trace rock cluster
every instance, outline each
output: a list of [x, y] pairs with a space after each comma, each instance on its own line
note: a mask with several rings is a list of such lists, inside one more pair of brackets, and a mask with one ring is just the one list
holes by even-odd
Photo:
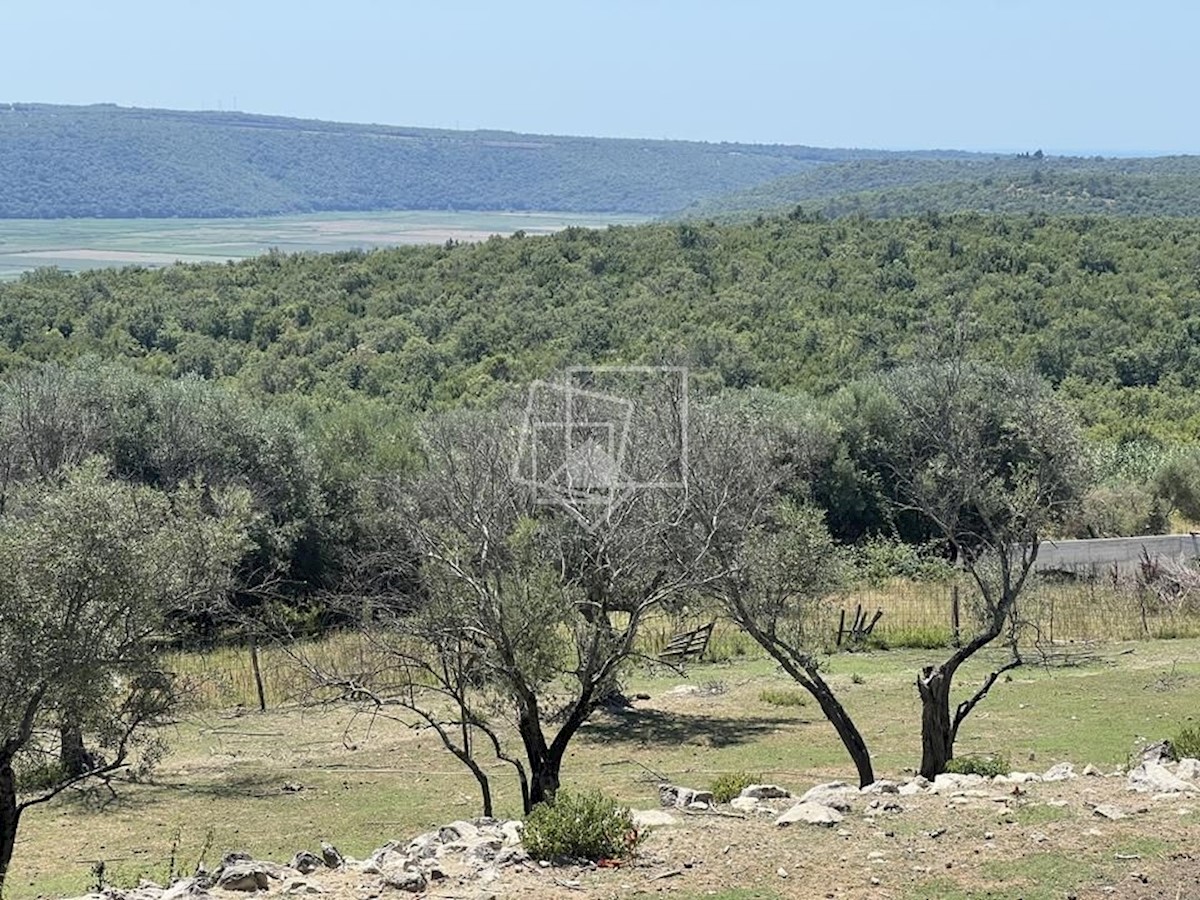
[[[109, 889], [81, 900], [210, 900], [210, 890], [250, 892], [266, 891], [290, 897], [326, 893], [331, 872], [344, 873], [342, 877], [371, 879], [363, 888], [420, 894], [439, 884], [486, 886], [497, 880], [506, 866], [538, 868], [522, 847], [522, 823], [492, 818], [458, 820], [404, 842], [390, 841], [363, 860], [348, 859], [324, 841], [317, 852], [302, 849], [285, 865], [255, 859], [246, 853], [228, 853], [212, 873], [202, 872], [165, 887], [147, 881], [129, 890]], [[1030, 784], [1064, 782], [1081, 777], [1070, 763], [1060, 762], [1043, 773], [1014, 772], [989, 778], [974, 774], [942, 773], [931, 781], [918, 775], [906, 781], [880, 780], [862, 789], [841, 781], [817, 784], [796, 798], [787, 788], [771, 784], [756, 784], [746, 787], [728, 806], [744, 816], [766, 816], [780, 828], [794, 826], [837, 827], [858, 806], [865, 821], [902, 812], [906, 796], [936, 795], [948, 804], [1008, 803]], [[1200, 760], [1184, 759], [1174, 763], [1161, 748], [1146, 755], [1130, 772], [1116, 771], [1107, 777], [1123, 777], [1128, 790], [1167, 798], [1200, 795]], [[710, 791], [665, 784], [659, 786], [660, 808], [632, 812], [638, 828], [672, 827], [689, 815], [722, 815]], [[1113, 804], [1088, 803], [1096, 819], [1120, 821], [1132, 813]], [[1102, 777], [1099, 770], [1090, 765], [1083, 770], [1083, 777]], [[1066, 800], [1050, 799], [1048, 804], [1065, 805]], [[852, 833], [838, 828], [839, 836]]]
[[486, 817], [469, 820], [460, 820], [418, 836], [402, 846], [396, 842], [390, 842], [374, 852], [370, 858], [357, 866], [362, 873], [379, 875], [383, 886], [416, 893], [422, 891], [431, 883], [447, 878], [449, 869], [489, 882], [498, 876], [498, 867], [524, 862], [529, 858], [521, 845], [523, 823]]

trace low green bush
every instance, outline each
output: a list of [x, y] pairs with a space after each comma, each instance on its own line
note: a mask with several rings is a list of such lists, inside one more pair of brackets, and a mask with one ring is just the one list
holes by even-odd
[[599, 791], [575, 792], [560, 788], [553, 801], [537, 805], [525, 821], [523, 836], [525, 848], [532, 858], [540, 860], [575, 859], [597, 860], [623, 858], [631, 855], [642, 838], [632, 819], [630, 810]]
[[781, 707], [797, 707], [806, 705], [808, 701], [807, 695], [803, 691], [778, 688], [765, 688], [760, 691], [759, 700], [769, 705]]
[[1185, 728], [1172, 738], [1171, 742], [1177, 758], [1200, 758], [1200, 726], [1194, 726], [1189, 728]]
[[726, 803], [740, 795], [742, 790], [749, 785], [762, 783], [762, 775], [753, 775], [746, 772], [733, 772], [720, 774], [710, 785], [710, 790], [715, 801], [719, 803]]
[[946, 766], [946, 771], [950, 773], [967, 775], [972, 774], [987, 777], [993, 777], [997, 775], [1007, 774], [1010, 770], [1007, 758], [1002, 755], [987, 756], [969, 755], [952, 759]]

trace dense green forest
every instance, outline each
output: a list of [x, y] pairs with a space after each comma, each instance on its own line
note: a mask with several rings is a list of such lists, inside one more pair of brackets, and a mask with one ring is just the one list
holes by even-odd
[[829, 150], [813, 147], [567, 137], [344, 124], [227, 112], [191, 112], [96, 106], [0, 104], [0, 171], [6, 173], [0, 208], [2, 218], [121, 217], [225, 217], [299, 212], [398, 209], [612, 211], [653, 214], [674, 211], [703, 198], [728, 193], [831, 161], [893, 155], [874, 151]]
[[0, 288], [2, 365], [94, 354], [127, 361], [144, 372], [228, 379], [261, 398], [327, 403], [370, 397], [409, 411], [483, 400], [569, 363], [679, 359], [724, 385], [827, 395], [856, 378], [958, 345], [975, 357], [1032, 367], [1074, 401], [1096, 437], [1117, 440], [1148, 434], [1170, 442], [1200, 438], [1200, 221], [1179, 219], [928, 216], [910, 219], [814, 221], [792, 216], [743, 225], [681, 224], [566, 231], [550, 238], [495, 238], [481, 244], [290, 256], [277, 253], [227, 266], [177, 265], [157, 272], [133, 267], [71, 276], [42, 269]]
[[8, 478], [36, 477], [50, 449], [73, 448], [75, 463], [99, 453], [119, 476], [169, 490], [190, 480], [249, 488], [259, 515], [241, 577], [252, 588], [256, 571], [282, 571], [288, 596], [325, 588], [405, 596], [396, 574], [362, 569], [361, 561], [402, 534], [378, 489], [389, 477], [419, 468], [417, 425], [430, 411], [521, 402], [525, 385], [575, 363], [666, 363], [688, 365], [698, 397], [730, 389], [749, 396], [787, 395], [803, 420], [813, 499], [824, 511], [834, 540], [858, 545], [877, 536], [921, 543], [929, 529], [889, 514], [889, 429], [884, 378], [914, 361], [957, 359], [1033, 372], [1080, 416], [1089, 442], [1093, 489], [1068, 534], [1136, 534], [1165, 528], [1173, 512], [1200, 517], [1200, 482], [1193, 449], [1200, 439], [1200, 227], [1198, 219], [953, 215], [881, 220], [808, 218], [797, 214], [746, 224], [682, 223], [590, 230], [575, 227], [548, 237], [513, 236], [477, 243], [328, 254], [271, 254], [238, 263], [100, 270], [76, 275], [40, 269], [0, 288], [0, 445]]
[[855, 160], [824, 165], [722, 197], [701, 201], [686, 211], [687, 217], [745, 221], [761, 213], [797, 207], [831, 217], [854, 215], [885, 217], [916, 215], [926, 212], [965, 212], [1164, 216], [1200, 216], [1200, 157], [1170, 157], [1119, 159], [1051, 157], [1033, 154], [992, 158]]

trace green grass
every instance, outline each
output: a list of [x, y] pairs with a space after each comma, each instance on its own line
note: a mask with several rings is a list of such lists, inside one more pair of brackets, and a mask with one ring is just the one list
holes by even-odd
[[510, 234], [520, 229], [529, 234], [549, 233], [572, 225], [590, 227], [646, 221], [645, 216], [543, 212], [506, 213], [502, 212], [389, 211], [224, 219], [90, 219], [0, 220], [0, 279], [13, 279], [23, 271], [47, 265], [73, 271], [110, 266], [140, 265], [159, 266], [179, 260], [193, 262], [219, 262], [259, 255], [275, 247], [285, 252], [323, 252], [397, 244], [442, 243], [449, 239], [478, 240], [493, 234]]
[[[173, 748], [149, 784], [119, 785], [119, 799], [72, 797], [30, 811], [23, 820], [11, 883], [12, 900], [83, 894], [95, 859], [105, 859], [110, 876], [127, 885], [142, 875], [161, 878], [170, 855], [172, 832], [180, 830], [178, 856], [192, 866], [212, 828], [210, 862], [227, 850], [244, 849], [265, 858], [284, 859], [327, 838], [359, 858], [380, 845], [477, 812], [478, 798], [472, 779], [431, 734], [386, 717], [357, 714], [339, 705], [310, 704], [302, 676], [281, 651], [269, 648], [262, 653], [271, 708], [266, 714], [233, 705], [253, 699], [247, 652], [230, 648], [207, 656], [176, 656], [172, 668], [208, 678], [205, 706], [165, 735]], [[767, 658], [744, 658], [730, 663], [690, 665], [687, 679], [658, 667], [630, 672], [625, 689], [651, 694], [634, 712], [596, 716], [573, 742], [563, 770], [564, 783], [583, 789], [599, 788], [637, 809], [655, 805], [659, 777], [697, 789], [728, 773], [750, 772], [792, 788], [853, 775], [836, 735], [814, 707], [768, 704], [759, 698], [800, 690]], [[1094, 663], [1068, 668], [1021, 667], [999, 683], [961, 728], [958, 754], [1006, 752], [1014, 768], [1041, 771], [1060, 760], [1106, 767], [1121, 763], [1138, 742], [1171, 735], [1195, 713], [1195, 685], [1200, 677], [1200, 640], [1093, 646]], [[905, 650], [838, 655], [829, 660], [827, 678], [863, 730], [880, 777], [897, 777], [920, 760], [919, 706], [912, 680], [921, 667], [945, 652]], [[999, 836], [1024, 827], [1071, 834], [1091, 823], [1083, 807], [1058, 808], [1034, 802], [1017, 804], [1011, 813], [982, 809], [971, 833], [991, 827]], [[488, 758], [499, 816], [519, 814], [519, 799], [507, 767]], [[974, 689], [1004, 654], [990, 651], [959, 670], [956, 699]], [[949, 821], [924, 820], [907, 811], [887, 824], [899, 835], [922, 841], [920, 831]], [[327, 653], [349, 664], [364, 648], [348, 635], [306, 652]], [[729, 686], [723, 695], [683, 696], [669, 693], [677, 684], [716, 680]], [[1123, 846], [1142, 837], [1135, 822], [1118, 823], [1113, 833]], [[1029, 864], [1063, 882], [1075, 875], [1040, 859]], [[282, 792], [283, 783], [297, 781], [305, 787], [298, 793]], [[1196, 814], [1178, 817], [1179, 827], [1195, 827]]]

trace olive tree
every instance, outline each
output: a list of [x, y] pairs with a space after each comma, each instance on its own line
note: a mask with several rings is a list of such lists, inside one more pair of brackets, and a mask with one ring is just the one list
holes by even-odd
[[726, 615], [744, 630], [777, 662], [780, 667], [815, 699], [851, 757], [863, 787], [875, 781], [869, 750], [862, 735], [822, 672], [822, 651], [830, 639], [829, 597], [844, 583], [844, 560], [825, 526], [823, 513], [804, 499], [814, 461], [826, 452], [823, 433], [805, 413], [783, 399], [761, 396], [749, 400], [717, 401], [695, 410], [692, 416], [688, 510], [691, 540], [705, 546], [702, 558], [707, 577], [697, 581], [703, 593], [716, 600]]
[[[11, 861], [18, 826], [25, 811], [88, 779], [109, 775], [154, 749], [147, 729], [166, 720], [180, 700], [179, 684], [160, 664], [157, 652], [168, 612], [209, 603], [229, 590], [232, 567], [243, 550], [244, 496], [213, 495], [193, 486], [172, 495], [111, 479], [101, 461], [90, 460], [54, 481], [29, 484], [11, 491], [0, 524], [0, 756], [0, 891]], [[67, 771], [58, 762], [61, 722], [73, 721], [92, 744], [80, 771]]]
[[448, 413], [428, 420], [423, 427], [424, 472], [401, 488], [404, 527], [409, 537], [396, 562], [414, 560], [420, 584], [418, 609], [381, 618], [376, 608], [365, 630], [378, 652], [369, 673], [319, 672], [320, 680], [381, 708], [398, 705], [415, 713], [474, 774], [488, 809], [491, 796], [485, 772], [473, 759], [477, 739], [515, 767], [525, 809], [553, 798], [560, 785], [562, 764], [570, 741], [596, 709], [613, 695], [622, 669], [637, 654], [636, 641], [645, 616], [682, 589], [693, 570], [679, 567], [667, 534], [681, 522], [676, 500], [657, 492], [634, 493], [585, 526], [570, 508], [538, 502], [537, 494], [515, 471], [519, 439], [513, 411]]
[[[1079, 434], [1072, 415], [1038, 377], [961, 361], [918, 365], [892, 373], [882, 381], [891, 406], [889, 473], [897, 507], [924, 516], [948, 545], [976, 588], [971, 608], [977, 629], [941, 663], [924, 667], [916, 680], [922, 704], [922, 774], [929, 779], [946, 770], [960, 726], [1004, 671], [1020, 664], [1015, 635], [1019, 598], [1028, 585], [1041, 541], [1071, 512], [1086, 486]], [[980, 687], [951, 711], [952, 684], [959, 667], [1008, 631], [1013, 658], [986, 677]]]

